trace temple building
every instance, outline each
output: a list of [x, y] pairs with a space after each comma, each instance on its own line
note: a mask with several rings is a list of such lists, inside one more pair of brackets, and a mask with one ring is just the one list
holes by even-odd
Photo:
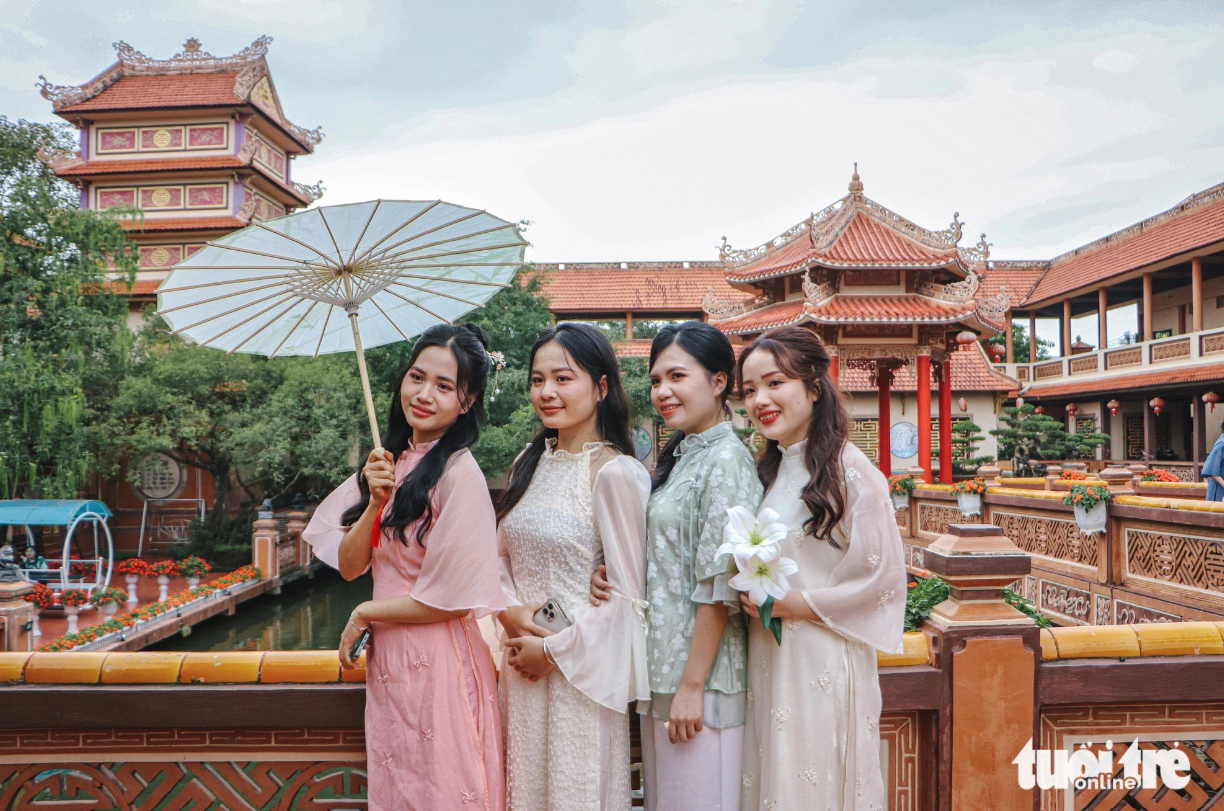
[[[993, 369], [978, 340], [1004, 333], [1009, 302], [1005, 289], [992, 292], [988, 284], [989, 249], [984, 237], [975, 247], [961, 247], [962, 228], [957, 214], [948, 229], [931, 232], [868, 198], [856, 170], [846, 196], [759, 247], [736, 250], [725, 242], [720, 252], [727, 284], [753, 297], [727, 300], [710, 291], [702, 304], [712, 323], [742, 345], [769, 330], [794, 323], [817, 331], [837, 360], [832, 372], [848, 399], [854, 421], [852, 439], [886, 474], [919, 465], [932, 480], [933, 434], [938, 437], [938, 479], [951, 482], [953, 471], [953, 393], [963, 405], [959, 416], [972, 418], [983, 428], [993, 428], [1000, 399], [1020, 383]], [[993, 439], [978, 450], [993, 454]]]
[[44, 149], [40, 155], [58, 175], [78, 186], [81, 208], [101, 210], [118, 207], [133, 211], [123, 222], [140, 248], [140, 268], [132, 297], [133, 322], [172, 267], [211, 240], [257, 220], [275, 218], [316, 201], [322, 194], [321, 184], [307, 185], [292, 180], [292, 161], [296, 156], [310, 154], [322, 138], [321, 130], [305, 130], [286, 119], [265, 58], [271, 38], [263, 36], [237, 54], [218, 58], [202, 50], [198, 41], [190, 38], [180, 53], [166, 60], [151, 59], [123, 42], [117, 43], [118, 61], [81, 86], [56, 86], [43, 79], [40, 92], [53, 104], [54, 113], [80, 130], [80, 148], [73, 154]]

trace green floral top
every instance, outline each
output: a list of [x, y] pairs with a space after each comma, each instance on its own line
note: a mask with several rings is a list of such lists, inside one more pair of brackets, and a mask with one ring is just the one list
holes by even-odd
[[683, 675], [695, 627], [697, 604], [724, 602], [734, 607], [706, 682], [706, 724], [716, 728], [743, 724], [742, 696], [747, 686], [746, 663], [747, 653], [746, 628], [738, 607], [738, 594], [726, 584], [736, 567], [729, 555], [716, 562], [716, 551], [722, 543], [728, 508], [739, 505], [755, 513], [764, 494], [752, 457], [727, 421], [701, 433], [684, 437], [674, 452], [678, 459], [666, 483], [650, 495], [647, 518], [647, 598], [650, 604], [647, 646], [653, 717], [666, 718]]

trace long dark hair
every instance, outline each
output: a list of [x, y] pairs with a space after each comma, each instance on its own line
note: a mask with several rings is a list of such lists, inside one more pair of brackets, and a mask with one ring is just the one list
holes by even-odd
[[[485, 419], [484, 397], [490, 364], [487, 348], [488, 338], [481, 326], [469, 323], [459, 325], [436, 325], [424, 331], [416, 341], [406, 368], [397, 381], [393, 395], [388, 427], [384, 437], [384, 446], [396, 461], [410, 446], [412, 429], [406, 418], [400, 394], [403, 381], [423, 350], [430, 347], [445, 347], [453, 353], [457, 364], [456, 390], [461, 402], [471, 398], [471, 405], [463, 411], [396, 489], [391, 503], [384, 513], [381, 524], [384, 529], [392, 529], [395, 538], [407, 545], [406, 529], [420, 520], [414, 537], [422, 547], [435, 517], [431, 494], [452, 455], [476, 443]], [[370, 496], [368, 483], [360, 471], [357, 478], [362, 500], [344, 513], [341, 520], [343, 525], [350, 526], [357, 521], [368, 506]]]
[[[845, 506], [841, 453], [848, 436], [849, 418], [840, 393], [830, 374], [831, 357], [818, 335], [800, 326], [786, 326], [757, 338], [741, 355], [737, 367], [737, 379], [742, 387], [744, 362], [754, 351], [763, 350], [773, 354], [780, 371], [789, 377], [802, 381], [806, 388], [817, 396], [813, 406], [803, 457], [805, 468], [812, 476], [800, 495], [813, 517], [804, 523], [804, 530], [814, 538], [826, 540], [835, 547], [840, 546], [831, 538], [831, 531], [844, 518]], [[758, 458], [757, 472], [767, 489], [775, 482], [783, 454], [775, 440], [767, 440]]]
[[[730, 416], [728, 401], [734, 385], [735, 375], [735, 356], [731, 343], [723, 332], [704, 322], [692, 320], [678, 324], [670, 324], [662, 328], [652, 342], [649, 365], [652, 369], [660, 354], [675, 342], [699, 363], [711, 376], [719, 372], [725, 373], [726, 383], [720, 395], [722, 409], [726, 417]], [[659, 452], [658, 459], [652, 475], [652, 491], [666, 483], [676, 462], [674, 450], [684, 437], [684, 432], [677, 429]]]
[[[591, 377], [594, 385], [598, 388], [601, 378], [606, 378], [607, 392], [597, 405], [596, 430], [601, 439], [610, 443], [620, 453], [632, 456], [635, 452], [630, 431], [630, 404], [622, 383], [614, 350], [606, 336], [593, 325], [573, 322], [563, 322], [544, 331], [532, 347], [528, 367], [530, 371], [538, 350], [551, 341], [557, 341], [568, 356]], [[526, 492], [545, 449], [546, 440], [559, 434], [555, 429], [542, 428], [512, 467], [508, 485], [497, 502], [496, 513], [499, 522], [512, 510]]]

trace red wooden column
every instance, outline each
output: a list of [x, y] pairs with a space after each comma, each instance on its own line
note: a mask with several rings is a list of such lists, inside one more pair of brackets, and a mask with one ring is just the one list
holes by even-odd
[[826, 346], [831, 359], [830, 368], [829, 372], [832, 379], [833, 383], [839, 387], [839, 358], [836, 346]]
[[939, 412], [940, 416], [939, 435], [940, 483], [951, 484], [953, 479], [952, 454], [952, 388], [950, 359], [945, 358], [939, 365], [940, 374], [939, 397]]
[[917, 395], [918, 463], [924, 470], [924, 480], [929, 483], [933, 482], [931, 432], [931, 396], [930, 347], [922, 346], [917, 349]]
[[876, 373], [878, 392], [879, 455], [879, 469], [886, 477], [891, 475], [890, 415], [891, 409], [891, 393], [890, 388], [893, 375], [892, 370], [884, 365], [884, 361], [877, 361]]

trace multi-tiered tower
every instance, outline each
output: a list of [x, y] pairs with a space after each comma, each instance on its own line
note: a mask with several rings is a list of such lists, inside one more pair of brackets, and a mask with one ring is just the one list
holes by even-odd
[[260, 219], [274, 218], [314, 202], [322, 195], [322, 184], [306, 185], [292, 180], [291, 165], [295, 156], [311, 153], [323, 136], [319, 129], [307, 130], [290, 122], [283, 113], [265, 58], [271, 38], [262, 37], [234, 56], [216, 57], [202, 50], [194, 38], [187, 41], [182, 52], [166, 60], [151, 59], [122, 42], [116, 44], [119, 60], [81, 87], [40, 84], [42, 95], [53, 103], [55, 113], [79, 128], [80, 151], [72, 153], [43, 149], [39, 156], [59, 175], [79, 186], [81, 208], [101, 210], [117, 207], [139, 208], [143, 214], [124, 219], [132, 239], [140, 245], [140, 271], [132, 295], [134, 312], [151, 297], [171, 267], [212, 239]]

